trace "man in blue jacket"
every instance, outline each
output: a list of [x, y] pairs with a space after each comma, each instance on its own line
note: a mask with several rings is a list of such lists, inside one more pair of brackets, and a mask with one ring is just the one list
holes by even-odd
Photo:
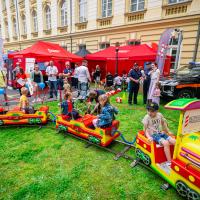
[[133, 93], [134, 95], [134, 104], [137, 104], [137, 99], [140, 83], [140, 81], [139, 83], [141, 76], [142, 78], [141, 70], [140, 72], [139, 67], [137, 63], [136, 62], [131, 70], [130, 69], [129, 76], [130, 81], [129, 85], [130, 83], [129, 94], [128, 101], [129, 105], [132, 105]]

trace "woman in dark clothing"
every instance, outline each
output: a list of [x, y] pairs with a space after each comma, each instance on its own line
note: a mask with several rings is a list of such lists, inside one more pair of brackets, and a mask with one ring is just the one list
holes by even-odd
[[33, 83], [34, 91], [34, 98], [33, 103], [37, 101], [39, 101], [37, 102], [41, 101], [40, 97], [38, 84], [41, 83], [43, 83], [43, 77], [42, 73], [39, 69], [39, 67], [37, 63], [35, 63], [34, 69], [31, 73], [31, 79]]
[[98, 88], [100, 88], [100, 84], [101, 72], [99, 65], [96, 65], [96, 69], [94, 73], [95, 83], [95, 85], [96, 89], [98, 85]]

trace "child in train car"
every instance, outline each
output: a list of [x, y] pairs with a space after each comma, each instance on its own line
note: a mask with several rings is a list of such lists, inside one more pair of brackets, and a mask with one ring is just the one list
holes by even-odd
[[158, 104], [154, 102], [153, 102], [147, 105], [147, 113], [143, 119], [142, 122], [144, 126], [144, 128], [145, 134], [149, 141], [154, 141], [158, 144], [162, 145], [164, 147], [164, 151], [167, 159], [167, 163], [166, 161], [167, 166], [170, 166], [171, 164], [170, 144], [175, 145], [176, 140], [170, 136], [168, 135], [171, 134], [167, 124], [167, 122], [163, 115], [159, 112], [158, 113], [159, 108]]
[[61, 105], [61, 109], [62, 115], [67, 116], [65, 117], [69, 117], [73, 119], [77, 119], [81, 117], [80, 116], [78, 112], [79, 111], [76, 111], [73, 107], [72, 97], [72, 93], [68, 92], [66, 94], [65, 92], [64, 99], [64, 100]]
[[[93, 90], [91, 91], [90, 91], [88, 100], [88, 104], [87, 113], [94, 114], [96, 111], [96, 113], [100, 113], [101, 105], [100, 107], [99, 101], [98, 99], [100, 95], [105, 94], [105, 91], [103, 90]], [[95, 100], [96, 104], [93, 110], [91, 112], [90, 110], [92, 102], [94, 102]]]
[[120, 76], [116, 73], [114, 77], [114, 85], [115, 89], [121, 88], [122, 84], [122, 77]]
[[104, 128], [108, 127], [112, 125], [112, 122], [115, 118], [115, 114], [118, 114], [118, 110], [109, 103], [109, 99], [107, 95], [105, 94], [99, 96], [99, 102], [102, 108], [101, 110], [101, 114], [97, 116], [97, 119], [94, 119], [93, 122], [94, 127], [97, 127]]
[[28, 89], [26, 87], [22, 87], [21, 90], [21, 94], [22, 94], [20, 98], [19, 107], [20, 105], [20, 110], [27, 114], [29, 114], [34, 113], [34, 109], [33, 108], [29, 106], [29, 101], [27, 97], [28, 93]]

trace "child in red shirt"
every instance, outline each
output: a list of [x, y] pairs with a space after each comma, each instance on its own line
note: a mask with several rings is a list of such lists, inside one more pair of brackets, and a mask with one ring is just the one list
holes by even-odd
[[65, 117], [69, 117], [73, 119], [77, 119], [80, 118], [78, 111], [76, 111], [73, 107], [72, 97], [72, 93], [68, 92], [64, 95], [64, 100], [61, 105], [61, 109], [62, 115], [67, 116]]
[[[16, 74], [16, 83], [17, 81], [16, 86], [19, 90], [20, 96], [21, 94], [21, 88], [25, 86], [26, 78], [27, 80], [26, 74], [25, 74], [23, 69], [21, 68], [20, 67], [19, 73]], [[21, 82], [23, 83], [21, 84], [19, 83], [18, 80]]]

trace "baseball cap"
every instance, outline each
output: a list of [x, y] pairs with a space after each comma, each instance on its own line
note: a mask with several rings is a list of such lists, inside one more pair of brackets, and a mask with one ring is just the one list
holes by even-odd
[[153, 102], [151, 103], [149, 103], [146, 108], [147, 110], [156, 111], [159, 109], [159, 105], [157, 103]]
[[151, 62], [146, 62], [146, 65], [151, 65], [153, 63]]

